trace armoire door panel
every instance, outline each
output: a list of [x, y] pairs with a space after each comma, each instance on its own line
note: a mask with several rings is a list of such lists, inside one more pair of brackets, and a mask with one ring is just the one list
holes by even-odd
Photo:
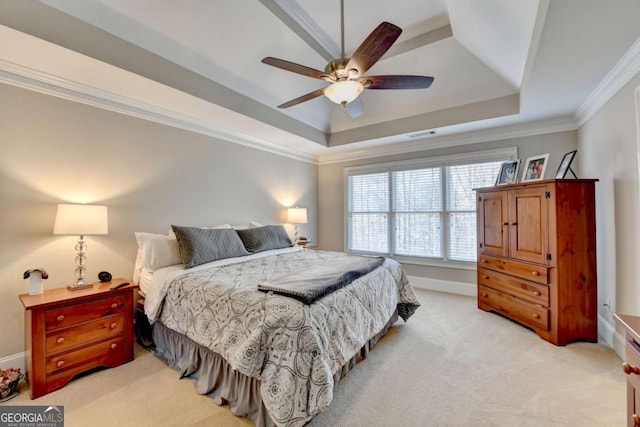
[[483, 226], [479, 231], [479, 253], [493, 255], [499, 255], [506, 256], [508, 253], [508, 239], [506, 231], [507, 217], [508, 213], [507, 206], [508, 200], [505, 192], [486, 193], [479, 202], [479, 214], [482, 218], [482, 222], [478, 222]]
[[546, 255], [548, 251], [547, 237], [548, 233], [548, 204], [545, 198], [546, 187], [537, 187], [511, 191], [511, 202], [510, 243], [510, 257], [543, 264], [547, 263]]

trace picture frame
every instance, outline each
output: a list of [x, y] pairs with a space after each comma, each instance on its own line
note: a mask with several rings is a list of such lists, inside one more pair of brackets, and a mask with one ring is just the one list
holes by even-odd
[[543, 180], [546, 169], [548, 163], [549, 153], [530, 157], [528, 157], [524, 165], [522, 177], [521, 182], [527, 182], [534, 181]]
[[520, 160], [516, 158], [516, 160], [507, 161], [503, 162], [501, 166], [498, 174], [496, 178], [495, 186], [512, 184], [517, 182], [517, 177]]
[[578, 178], [573, 171], [570, 166], [578, 150], [574, 150], [569, 152], [564, 155], [559, 167], [554, 178], [559, 179], [564, 178], [569, 170], [573, 174], [574, 178]]

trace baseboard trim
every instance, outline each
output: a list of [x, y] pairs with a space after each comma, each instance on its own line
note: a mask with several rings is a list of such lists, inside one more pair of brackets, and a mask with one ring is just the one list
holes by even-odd
[[413, 287], [417, 288], [437, 291], [469, 296], [477, 296], [477, 288], [475, 283], [468, 283], [435, 279], [409, 275], [408, 277], [409, 281]]
[[598, 333], [600, 338], [602, 338], [602, 343], [607, 345], [612, 348], [621, 359], [625, 361], [625, 337], [616, 330], [615, 325], [609, 322], [605, 317], [598, 313]]
[[20, 368], [22, 373], [26, 372], [26, 362], [25, 353], [23, 352], [1, 358], [0, 359], [0, 368], [4, 369], [11, 368]]

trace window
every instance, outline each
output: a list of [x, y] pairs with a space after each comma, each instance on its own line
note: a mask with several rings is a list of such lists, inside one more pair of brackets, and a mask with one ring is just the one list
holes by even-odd
[[501, 163], [516, 157], [515, 148], [393, 163], [345, 169], [346, 195], [346, 245], [348, 251], [392, 255], [417, 259], [466, 262], [476, 262], [476, 239], [475, 188], [494, 185]]

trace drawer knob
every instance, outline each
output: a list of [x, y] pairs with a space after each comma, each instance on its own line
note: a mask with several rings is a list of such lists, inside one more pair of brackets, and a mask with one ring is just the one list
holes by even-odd
[[65, 316], [61, 314], [62, 315], [58, 315], [56, 319], [59, 322], [63, 321], [65, 317]]
[[117, 345], [116, 343], [112, 343], [110, 346], [111, 349], [116, 349]]
[[490, 278], [490, 276], [486, 275], [485, 275], [482, 277], [486, 280], [489, 280]]
[[519, 224], [516, 222], [512, 222], [511, 224], [512, 226], [516, 226]]
[[542, 294], [538, 291], [534, 291], [532, 292], [534, 296], [539, 296]]
[[502, 226], [503, 225], [504, 226], [508, 226], [509, 224], [509, 222], [503, 222]]
[[535, 276], [539, 276], [540, 274], [540, 273], [536, 271], [532, 271], [532, 275]]
[[118, 323], [114, 322], [110, 324], [110, 328], [113, 329], [115, 329], [117, 325], [117, 324]]
[[114, 309], [118, 307], [118, 304], [116, 303], [112, 303], [111, 305], [111, 309]]
[[640, 368], [633, 366], [625, 362], [624, 364], [623, 362], [623, 369], [624, 373], [628, 375], [632, 374], [632, 373], [636, 375], [640, 375]]
[[59, 337], [58, 339], [57, 337], [56, 343], [58, 344], [62, 344], [64, 341], [64, 337]]
[[540, 319], [540, 315], [536, 313], [534, 313], [533, 312], [532, 317], [536, 319]]
[[640, 425], [640, 416], [634, 413], [632, 416], [633, 425], [637, 427], [639, 427]]
[[489, 297], [488, 293], [482, 293], [482, 297], [487, 298]]
[[63, 367], [65, 362], [63, 360], [59, 360], [56, 364], [57, 367], [59, 368]]
[[482, 259], [481, 262], [484, 263], [488, 263], [489, 261], [485, 259]]

